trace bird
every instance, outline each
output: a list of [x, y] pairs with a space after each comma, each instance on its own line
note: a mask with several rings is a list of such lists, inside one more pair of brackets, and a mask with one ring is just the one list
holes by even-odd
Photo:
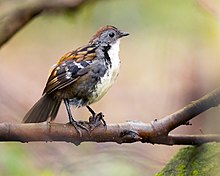
[[77, 108], [86, 107], [90, 112], [95, 120], [103, 120], [104, 126], [106, 124], [101, 113], [97, 114], [90, 106], [92, 104], [100, 100], [105, 95], [116, 79], [119, 73], [120, 64], [119, 51], [120, 39], [130, 34], [128, 32], [124, 32], [111, 25], [107, 25], [100, 28], [92, 37], [87, 44], [67, 53], [59, 59], [59, 60], [53, 67], [50, 73], [45, 87], [42, 96], [25, 115], [22, 121], [24, 123], [38, 123], [46, 121], [53, 121], [56, 117], [60, 106], [63, 100], [66, 108], [70, 124], [72, 124], [77, 128], [79, 127], [84, 128], [80, 123], [73, 118], [70, 107], [73, 106]]

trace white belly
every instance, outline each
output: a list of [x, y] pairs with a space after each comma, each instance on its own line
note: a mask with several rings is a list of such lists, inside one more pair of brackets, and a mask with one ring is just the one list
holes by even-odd
[[96, 102], [102, 98], [107, 92], [109, 89], [113, 84], [117, 77], [119, 73], [120, 65], [119, 52], [119, 48], [120, 40], [118, 40], [111, 48], [108, 52], [109, 56], [111, 60], [112, 66], [107, 70], [105, 74], [101, 79], [99, 84], [97, 84], [96, 89], [96, 91], [94, 93], [94, 97], [95, 97], [90, 104]]

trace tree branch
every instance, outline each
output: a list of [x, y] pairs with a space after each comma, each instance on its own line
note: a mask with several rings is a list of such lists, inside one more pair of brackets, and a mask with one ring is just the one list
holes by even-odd
[[27, 142], [46, 141], [62, 141], [74, 143], [75, 145], [79, 145], [82, 142], [115, 142], [119, 144], [124, 143], [140, 142], [147, 143], [155, 144], [176, 145], [197, 145], [209, 142], [220, 142], [220, 135], [178, 135], [158, 136], [154, 136], [156, 131], [152, 131], [152, 127], [148, 124], [140, 122], [126, 122], [128, 123], [116, 124], [109, 124], [106, 129], [104, 126], [99, 126], [89, 133], [82, 129], [82, 136], [80, 136], [73, 126], [69, 124], [46, 123], [32, 124], [20, 124], [0, 123], [0, 142], [11, 141]]
[[173, 145], [199, 145], [210, 142], [220, 142], [220, 135], [216, 134], [210, 134], [206, 135], [171, 135], [158, 137], [150, 140], [150, 143], [155, 144]]
[[35, 17], [44, 11], [51, 10], [64, 10], [69, 9], [74, 10], [82, 5], [86, 2], [88, 2], [88, 0], [51, 0], [53, 1], [47, 0], [31, 0], [26, 3], [23, 3], [19, 4], [18, 2], [18, 7], [15, 8], [7, 13], [0, 16], [0, 47], [2, 46], [10, 39], [23, 27]]
[[[102, 124], [89, 132], [85, 130], [81, 129], [81, 136], [72, 125], [68, 124], [47, 123], [31, 124], [20, 124], [0, 123], [0, 141], [18, 141], [22, 142], [41, 141], [62, 141], [71, 142], [78, 145], [82, 142], [92, 141], [95, 142], [107, 142], [128, 143], [135, 142], [139, 141], [145, 143], [159, 144], [174, 145], [195, 145], [204, 143], [209, 142], [220, 142], [220, 135], [168, 135], [169, 132], [179, 126], [187, 123], [191, 119], [210, 108], [217, 106], [220, 102], [220, 89], [217, 89], [212, 92], [186, 106], [178, 111], [159, 120], [155, 120], [149, 123], [145, 123], [136, 121], [130, 121], [125, 123], [117, 124], [109, 124], [105, 128]], [[91, 126], [87, 123], [89, 128]]]
[[213, 107], [215, 107], [219, 105], [220, 103], [220, 88], [219, 88], [215, 90], [206, 95], [201, 98], [197, 100], [192, 102], [188, 105], [176, 112], [172, 114], [165, 117], [157, 122], [158, 123], [160, 124], [162, 129], [164, 129], [163, 134], [167, 134], [168, 133], [174, 129], [181, 125], [187, 124], [189, 121], [190, 120], [201, 113]]

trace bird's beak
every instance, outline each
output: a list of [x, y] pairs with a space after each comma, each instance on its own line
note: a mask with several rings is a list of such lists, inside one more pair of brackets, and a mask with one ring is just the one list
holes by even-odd
[[120, 38], [130, 35], [129, 34], [128, 32], [124, 32], [120, 31], [120, 35], [119, 33]]

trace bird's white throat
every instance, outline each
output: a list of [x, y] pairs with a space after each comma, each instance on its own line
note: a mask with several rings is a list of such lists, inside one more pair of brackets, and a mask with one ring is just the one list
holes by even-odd
[[113, 65], [114, 61], [115, 63], [115, 64], [119, 62], [120, 62], [119, 56], [120, 46], [119, 48], [120, 43], [120, 39], [119, 38], [116, 42], [116, 43], [113, 44], [108, 52], [109, 56]]
[[112, 80], [111, 85], [113, 84], [118, 75], [120, 66], [120, 60], [119, 56], [120, 46], [119, 48], [120, 43], [120, 39], [119, 38], [116, 42], [116, 43], [113, 44], [108, 52], [108, 54], [110, 58], [111, 62], [111, 66], [110, 68], [107, 72], [107, 73]]

